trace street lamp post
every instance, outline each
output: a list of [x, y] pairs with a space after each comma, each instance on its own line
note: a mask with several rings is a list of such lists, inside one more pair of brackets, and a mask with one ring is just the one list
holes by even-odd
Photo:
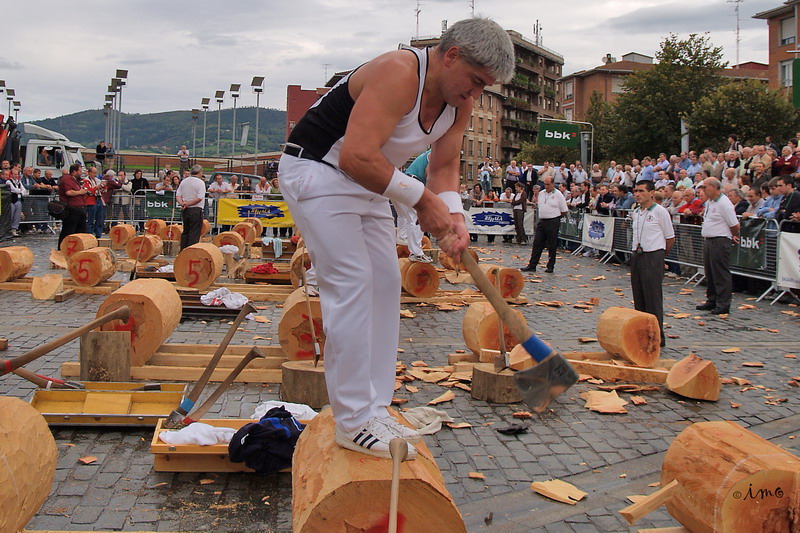
[[231, 157], [235, 159], [235, 155], [236, 131], [236, 110], [237, 98], [239, 97], [239, 93], [241, 85], [239, 84], [230, 84], [230, 90], [231, 96], [233, 99], [233, 116], [232, 139], [232, 148]]
[[117, 109], [116, 105], [117, 99], [117, 95], [115, 85], [108, 85], [106, 99], [111, 105], [110, 124], [109, 137], [104, 141], [108, 144], [116, 145], [115, 135], [116, 133]]
[[193, 132], [192, 155], [196, 157], [196, 137], [197, 121], [200, 112], [199, 109], [192, 109]]
[[220, 131], [221, 125], [221, 105], [223, 101], [224, 97], [224, 91], [220, 90], [215, 92], [215, 98], [218, 104], [218, 122], [217, 145], [217, 157], [220, 157], [220, 135], [221, 129]]
[[118, 130], [117, 141], [117, 151], [122, 150], [121, 139], [122, 141], [121, 130], [122, 108], [122, 97], [123, 87], [126, 86], [128, 71], [123, 69], [116, 69], [116, 74], [115, 78], [119, 80], [118, 84], [119, 96], [119, 114], [117, 126]]
[[15, 96], [15, 90], [10, 88], [6, 88], [6, 95], [8, 102], [8, 114], [7, 116], [11, 117], [12, 106], [12, 102]]
[[0, 80], [0, 92], [2, 92], [5, 90], [6, 86], [5, 80]]
[[20, 110], [21, 106], [21, 102], [19, 101], [15, 101], [13, 102], [14, 114], [14, 119], [18, 124], [18, 111]]
[[255, 76], [251, 82], [251, 86], [257, 97], [256, 108], [255, 134], [254, 137], [254, 169], [253, 174], [258, 175], [257, 169], [258, 161], [258, 146], [259, 124], [260, 95], [263, 91], [264, 77]]
[[109, 94], [105, 94], [105, 102], [106, 102], [104, 107], [106, 116], [106, 129], [105, 134], [103, 140], [108, 143], [111, 138], [114, 119], [114, 97]]
[[203, 155], [205, 158], [206, 152], [206, 128], [207, 112], [209, 108], [210, 98], [202, 98], [201, 102], [201, 106], [203, 110], [203, 116], [204, 120], [203, 125]]

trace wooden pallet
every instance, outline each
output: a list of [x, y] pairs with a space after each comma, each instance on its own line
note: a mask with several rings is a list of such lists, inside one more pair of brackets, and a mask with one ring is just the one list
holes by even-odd
[[[131, 380], [142, 381], [165, 381], [194, 382], [198, 380], [216, 349], [218, 345], [192, 344], [163, 344], [144, 366], [131, 366]], [[267, 357], [255, 360], [236, 377], [235, 382], [258, 383], [281, 383], [282, 379], [281, 365], [287, 360], [282, 348], [278, 346], [258, 345]], [[210, 379], [211, 381], [222, 382], [250, 349], [252, 345], [228, 346]], [[80, 377], [80, 362], [64, 362], [61, 367], [61, 377]]]
[[262, 273], [255, 273], [251, 270], [253, 266], [272, 261], [266, 260], [261, 260], [257, 262], [249, 261], [245, 263], [244, 280], [248, 283], [253, 283], [262, 282], [266, 283], [286, 285], [291, 283], [289, 274], [290, 266], [288, 263], [283, 263], [273, 262], [273, 266], [278, 272], [270, 274]]
[[613, 355], [606, 352], [580, 352], [574, 351], [561, 353], [572, 365], [578, 373], [587, 375], [606, 380], [615, 380], [627, 382], [639, 382], [664, 384], [670, 369], [677, 361], [664, 359], [658, 361], [655, 368], [647, 368], [635, 366], [630, 363], [620, 359], [616, 359]]
[[[115, 291], [121, 286], [122, 282], [118, 280], [110, 280], [93, 287], [86, 287], [75, 284], [71, 279], [64, 279], [64, 291], [73, 290], [77, 294], [107, 295]], [[31, 275], [11, 281], [0, 283], [0, 290], [23, 291], [30, 292], [33, 280]]]

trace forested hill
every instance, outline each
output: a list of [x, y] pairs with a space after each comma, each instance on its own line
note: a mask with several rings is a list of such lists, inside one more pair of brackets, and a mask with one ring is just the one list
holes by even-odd
[[[165, 153], [175, 153], [183, 143], [191, 150], [192, 146], [192, 115], [190, 110], [147, 114], [122, 114], [122, 149], [126, 149]], [[102, 139], [105, 131], [105, 120], [102, 110], [88, 110], [67, 115], [38, 121], [32, 123], [63, 134], [71, 140], [82, 144], [88, 148], [93, 147]], [[276, 151], [285, 139], [285, 111], [260, 108], [259, 113], [259, 126], [260, 132], [258, 144], [259, 152]], [[250, 122], [250, 130], [246, 152], [252, 152], [255, 130], [256, 107], [245, 107], [236, 109], [236, 121], [239, 126], [236, 133], [238, 146], [242, 123]], [[216, 155], [218, 111], [209, 110], [206, 119], [206, 142], [208, 155]], [[230, 153], [230, 144], [232, 133], [233, 109], [222, 109], [221, 126], [222, 154]], [[203, 122], [203, 112], [197, 120], [197, 154], [202, 152]]]

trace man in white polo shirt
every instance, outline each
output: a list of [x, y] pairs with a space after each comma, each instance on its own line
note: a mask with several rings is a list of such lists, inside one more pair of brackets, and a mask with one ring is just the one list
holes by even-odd
[[730, 310], [732, 287], [732, 279], [730, 267], [731, 242], [738, 244], [739, 240], [739, 223], [735, 213], [734, 207], [726, 195], [721, 194], [721, 185], [719, 180], [715, 178], [706, 178], [703, 183], [705, 194], [708, 199], [705, 205], [701, 235], [704, 237], [703, 247], [704, 267], [707, 284], [706, 295], [706, 302], [695, 307], [699, 310], [711, 310], [712, 314], [727, 314]]
[[654, 201], [655, 189], [653, 181], [641, 181], [635, 184], [634, 195], [639, 206], [632, 214], [633, 223], [632, 236], [631, 283], [635, 309], [655, 315], [658, 320], [661, 333], [661, 347], [665, 346], [665, 339], [663, 327], [663, 299], [662, 286], [664, 275], [665, 258], [675, 242], [675, 235], [670, 215], [666, 209]]
[[182, 219], [184, 231], [181, 236], [180, 250], [199, 242], [202, 229], [203, 213], [206, 189], [203, 179], [203, 167], [197, 164], [191, 167], [191, 176], [181, 181], [176, 193], [176, 199], [182, 210]]
[[548, 251], [548, 262], [545, 272], [553, 274], [556, 257], [560, 219], [567, 211], [566, 200], [560, 191], [555, 188], [553, 177], [544, 178], [545, 189], [539, 192], [537, 205], [538, 209], [539, 220], [536, 226], [531, 256], [528, 265], [520, 270], [527, 272], [535, 272], [542, 253], [546, 247]]

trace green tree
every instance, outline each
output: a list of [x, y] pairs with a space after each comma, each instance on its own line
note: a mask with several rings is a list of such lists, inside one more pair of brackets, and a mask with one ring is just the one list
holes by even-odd
[[672, 34], [662, 42], [656, 56], [657, 62], [652, 69], [635, 72], [626, 78], [623, 91], [616, 103], [613, 124], [608, 142], [612, 155], [620, 154], [653, 155], [663, 151], [677, 153], [680, 147], [680, 120], [692, 113], [696, 102], [720, 85], [722, 77], [717, 73], [727, 65], [722, 59], [722, 47], [713, 47], [706, 35], [691, 34], [686, 40], [679, 40], [676, 35]]
[[692, 148], [701, 149], [707, 147], [717, 150], [727, 149], [727, 136], [735, 133], [743, 144], [762, 144], [766, 135], [770, 135], [777, 139], [785, 139], [794, 135], [800, 125], [800, 114], [780, 91], [770, 90], [767, 86], [756, 80], [734, 81], [720, 86], [699, 100], [688, 120]]
[[524, 160], [536, 165], [541, 165], [545, 160], [558, 165], [562, 162], [569, 164], [579, 159], [580, 154], [578, 149], [555, 146], [544, 146], [528, 142], [523, 142], [520, 151], [516, 156], [516, 160], [520, 161]]
[[608, 102], [604, 101], [601, 93], [597, 91], [593, 91], [587, 111], [585, 120], [594, 126], [594, 161], [597, 162], [609, 159], [610, 152], [613, 135], [614, 117], [615, 109], [614, 105]]

